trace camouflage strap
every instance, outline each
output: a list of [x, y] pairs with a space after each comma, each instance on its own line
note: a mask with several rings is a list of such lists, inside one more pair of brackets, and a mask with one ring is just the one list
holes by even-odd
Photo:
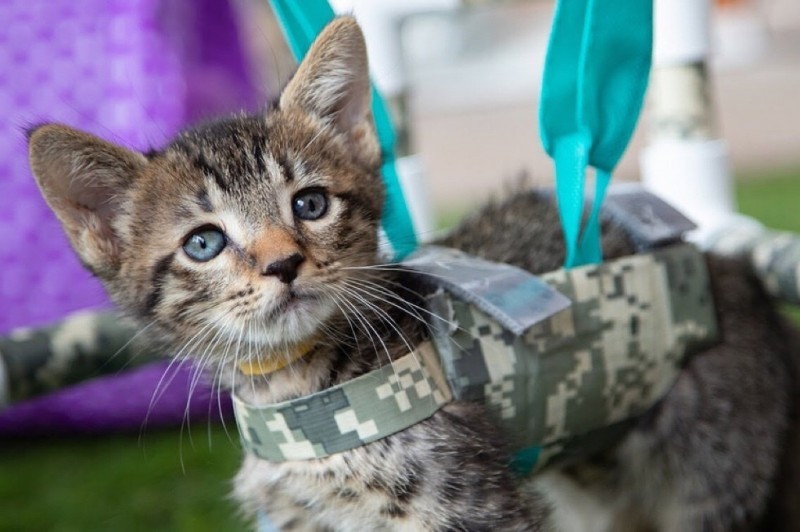
[[795, 233], [763, 230], [758, 227], [748, 231], [732, 231], [722, 232], [713, 238], [709, 246], [710, 251], [724, 255], [747, 256], [770, 295], [789, 303], [800, 305], [800, 235]]
[[423, 247], [402, 263], [420, 273], [429, 284], [443, 289], [458, 299], [478, 308], [515, 335], [521, 335], [533, 325], [557, 313], [570, 305], [570, 300], [538, 277], [529, 272], [510, 265], [484, 260], [452, 248], [431, 245]]
[[452, 398], [431, 343], [423, 343], [411, 353], [375, 371], [320, 392], [286, 402], [262, 406], [249, 405], [234, 394], [233, 401], [235, 415], [244, 448], [262, 459], [275, 462], [321, 458], [384, 438], [428, 418]]
[[716, 340], [717, 330], [704, 255], [691, 245], [681, 244], [647, 254], [635, 255], [608, 262], [545, 274], [542, 278], [573, 301], [572, 306], [530, 328], [523, 336], [514, 336], [480, 310], [440, 290], [431, 300], [431, 309], [453, 326], [434, 335], [440, 357], [455, 398], [485, 403], [517, 449], [536, 447], [540, 466], [563, 450], [567, 441], [574, 448], [574, 438], [643, 413], [662, 397], [675, 379], [685, 356]]
[[510, 332], [478, 308], [441, 289], [430, 298], [431, 310], [443, 319], [433, 321], [436, 350], [428, 343], [390, 365], [325, 391], [275, 405], [251, 406], [234, 396], [234, 408], [245, 448], [266, 460], [279, 461], [318, 458], [357, 447], [400, 431], [430, 416], [452, 397], [485, 403], [517, 449], [535, 448], [539, 466], [562, 454], [574, 454], [612, 437], [625, 427], [625, 421], [648, 410], [672, 385], [684, 357], [716, 340], [717, 330], [704, 256], [694, 246], [681, 244], [644, 255], [635, 255], [602, 264], [552, 272], [542, 278], [573, 301], [571, 306], [532, 326], [521, 337]]
[[43, 327], [17, 329], [0, 338], [0, 367], [5, 366], [7, 395], [0, 398], [0, 404], [19, 401], [97, 376], [116, 372], [128, 367], [154, 358], [156, 353], [153, 347], [147, 347], [143, 339], [136, 338], [138, 330], [134, 326], [113, 313], [82, 311], [70, 315], [58, 323]]

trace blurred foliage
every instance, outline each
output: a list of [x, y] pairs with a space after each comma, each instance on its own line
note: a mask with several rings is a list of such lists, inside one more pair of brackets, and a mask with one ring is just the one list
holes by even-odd
[[235, 426], [231, 425], [230, 440], [221, 426], [153, 432], [144, 431], [141, 435], [121, 435], [17, 440], [0, 444], [0, 531], [50, 531], [54, 532], [103, 531], [230, 531], [247, 529], [228, 497], [230, 481], [238, 466], [239, 450]]
[[[773, 229], [791, 231], [800, 233], [800, 170], [789, 168], [784, 170], [774, 171], [765, 175], [757, 174], [741, 176], [737, 183], [737, 199], [740, 211], [761, 221], [766, 226]], [[800, 308], [786, 305], [784, 310], [796, 323], [800, 324]]]
[[800, 232], [800, 169], [795, 168], [776, 171], [765, 174], [745, 174], [737, 180], [736, 193], [739, 209], [742, 213], [750, 215], [764, 223], [768, 228]]

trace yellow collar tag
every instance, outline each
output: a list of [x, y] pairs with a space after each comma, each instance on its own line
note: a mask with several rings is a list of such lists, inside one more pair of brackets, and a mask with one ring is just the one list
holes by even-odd
[[286, 350], [273, 350], [266, 355], [255, 359], [242, 362], [239, 365], [239, 370], [244, 374], [248, 376], [267, 375], [282, 369], [303, 357], [310, 352], [316, 343], [316, 337], [297, 344], [292, 349]]

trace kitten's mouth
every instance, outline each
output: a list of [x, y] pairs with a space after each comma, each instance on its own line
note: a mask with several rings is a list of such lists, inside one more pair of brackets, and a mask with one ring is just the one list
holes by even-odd
[[319, 293], [305, 287], [283, 286], [281, 290], [270, 295], [268, 299], [263, 300], [261, 308], [251, 316], [252, 321], [246, 326], [248, 342], [261, 346], [285, 347], [288, 343], [302, 341], [316, 333], [318, 326], [329, 318], [333, 311], [332, 302], [320, 297]]
[[294, 287], [289, 287], [279, 296], [265, 315], [265, 319], [270, 321], [275, 320], [288, 313], [297, 311], [307, 307], [307, 306], [314, 298], [307, 294], [297, 291]]

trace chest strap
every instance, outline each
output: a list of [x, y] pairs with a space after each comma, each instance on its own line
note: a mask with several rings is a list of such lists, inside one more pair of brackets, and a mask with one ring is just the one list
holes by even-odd
[[349, 381], [311, 395], [280, 403], [261, 406], [249, 405], [233, 394], [234, 410], [244, 448], [263, 459], [275, 462], [321, 458], [384, 438], [426, 419], [452, 398], [432, 344], [425, 342], [408, 354], [390, 364]]

